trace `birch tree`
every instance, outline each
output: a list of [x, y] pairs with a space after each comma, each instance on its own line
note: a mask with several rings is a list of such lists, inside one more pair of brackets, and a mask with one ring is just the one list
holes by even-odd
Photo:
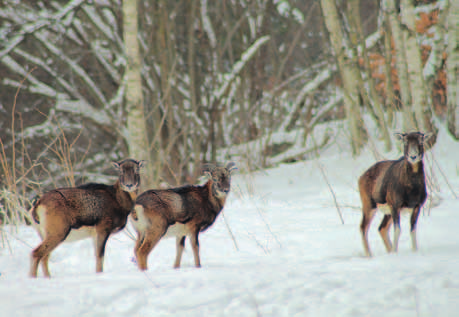
[[449, 13], [447, 19], [447, 26], [448, 38], [446, 67], [447, 71], [447, 123], [448, 129], [452, 136], [457, 140], [459, 140], [459, 1], [449, 0]]
[[340, 24], [341, 20], [334, 0], [321, 0], [321, 5], [326, 26], [330, 37], [330, 41], [334, 51], [343, 85], [344, 95], [344, 101], [346, 112], [346, 116], [350, 133], [350, 141], [354, 155], [358, 155], [364, 143], [366, 132], [361, 114], [361, 98], [358, 85], [359, 81], [359, 72], [355, 63], [351, 61], [352, 56], [348, 56], [346, 40]]
[[415, 128], [420, 131], [437, 133], [438, 132], [432, 120], [432, 108], [428, 101], [426, 85], [423, 73], [423, 67], [421, 57], [421, 51], [416, 36], [416, 31], [415, 16], [413, 0], [401, 0], [401, 18], [405, 28], [403, 33], [404, 37], [407, 65], [412, 101], [412, 108], [415, 114]]
[[[257, 157], [251, 167], [259, 167], [305, 159], [332, 138], [325, 136], [315, 126], [342, 118], [349, 128], [355, 153], [363, 143], [365, 128], [361, 120], [362, 110], [372, 109], [380, 127], [384, 124], [371, 76], [375, 69], [373, 59], [381, 45], [382, 33], [375, 29], [375, 2], [351, 1], [275, 1], [137, 0], [137, 13], [128, 13], [135, 1], [102, 1], [64, 0], [6, 0], [7, 6], [0, 7], [0, 131], [7, 159], [13, 160], [13, 153], [30, 153], [15, 161], [28, 163], [24, 170], [36, 162], [44, 168], [35, 173], [34, 183], [43, 182], [45, 187], [66, 184], [65, 177], [74, 175], [74, 183], [109, 180], [111, 170], [105, 168], [106, 161], [127, 157], [146, 158], [153, 169], [143, 181], [174, 184], [195, 182], [202, 161]], [[71, 148], [63, 157], [55, 147], [46, 149], [55, 139]], [[69, 154], [76, 163], [64, 173], [59, 159], [68, 161]], [[436, 82], [438, 69], [443, 70], [443, 64], [435, 63], [434, 71], [429, 73], [430, 79]], [[377, 93], [383, 94], [383, 81], [381, 76], [375, 78]], [[233, 148], [257, 144], [236, 155]], [[324, 40], [324, 27], [330, 30], [330, 41]], [[336, 3], [349, 5], [349, 11], [336, 8]], [[411, 96], [405, 104], [412, 118]], [[401, 29], [399, 13], [394, 9], [394, 17]], [[441, 46], [437, 46], [435, 56], [442, 56]], [[425, 35], [422, 39], [430, 44], [434, 41]], [[322, 8], [328, 14], [325, 26]], [[367, 66], [369, 53], [372, 70]], [[398, 77], [409, 74], [406, 69]], [[368, 10], [360, 14], [358, 8]]]
[[[385, 95], [384, 102], [387, 109], [389, 109], [387, 121], [388, 127], [392, 126], [394, 119], [394, 112], [396, 108], [396, 102], [394, 88], [394, 84], [392, 78], [392, 61], [393, 57], [392, 48], [392, 34], [390, 26], [390, 20], [388, 14], [383, 10], [383, 15], [384, 49], [384, 54], [385, 64], [384, 73], [385, 77], [384, 81], [385, 91]], [[384, 6], [384, 0], [382, 2], [382, 6]]]
[[382, 5], [388, 18], [389, 23], [386, 24], [386, 28], [390, 26], [390, 31], [387, 33], [392, 35], [395, 47], [395, 55], [396, 61], [395, 65], [397, 70], [398, 82], [400, 89], [401, 100], [403, 115], [403, 130], [408, 131], [415, 129], [415, 124], [413, 114], [411, 107], [411, 91], [409, 83], [406, 52], [405, 47], [404, 37], [398, 14], [398, 9], [396, 6], [396, 0], [383, 0]]
[[126, 58], [126, 68], [124, 76], [126, 106], [127, 120], [128, 136], [127, 140], [129, 149], [129, 155], [138, 160], [145, 160], [151, 162], [147, 166], [147, 177], [144, 177], [144, 188], [150, 188], [152, 184], [151, 175], [153, 175], [151, 161], [154, 161], [150, 155], [148, 139], [146, 126], [144, 106], [142, 92], [141, 67], [141, 60], [139, 51], [138, 36], [138, 17], [137, 0], [123, 0], [123, 37], [125, 46]]
[[[381, 103], [380, 98], [377, 93], [374, 80], [371, 75], [371, 71], [370, 62], [364, 40], [365, 40], [363, 35], [360, 8], [360, 0], [347, 0], [347, 18], [349, 22], [349, 29], [351, 43], [354, 51], [353, 56], [355, 56], [355, 65], [358, 65], [357, 57], [361, 56], [364, 62], [364, 69], [366, 72], [366, 85], [364, 84], [363, 75], [359, 76], [360, 82], [360, 89], [361, 93], [365, 98], [365, 102], [370, 110], [375, 113], [375, 118], [377, 126], [380, 131], [380, 134], [385, 144], [385, 150], [388, 151], [391, 149], [391, 141], [383, 107]], [[360, 56], [359, 53], [359, 49], [360, 47]], [[366, 87], [368, 87], [368, 92], [366, 88]]]

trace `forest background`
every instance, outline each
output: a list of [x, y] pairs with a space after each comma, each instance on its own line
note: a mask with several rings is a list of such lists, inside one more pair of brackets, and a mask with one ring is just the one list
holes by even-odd
[[[108, 162], [131, 157], [148, 161], [142, 180], [144, 189], [197, 182], [203, 162], [235, 161], [243, 172], [320, 156], [321, 150], [334, 143], [336, 131], [316, 127], [331, 121], [341, 121], [355, 156], [371, 141], [362, 116], [372, 117], [387, 151], [396, 146], [390, 139], [393, 132], [418, 130], [436, 135], [441, 124], [459, 141], [459, 1], [433, 0], [224, 0], [218, 1], [196, 0], [57, 0], [47, 1], [25, 0], [0, 0], [0, 156], [1, 220], [5, 223], [26, 221], [26, 211], [34, 197], [51, 188], [77, 185], [87, 181], [112, 182], [115, 175]], [[435, 137], [430, 139], [430, 147], [437, 141]]]

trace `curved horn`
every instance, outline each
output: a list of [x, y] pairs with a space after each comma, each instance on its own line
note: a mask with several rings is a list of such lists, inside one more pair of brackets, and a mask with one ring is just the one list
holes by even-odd
[[233, 171], [233, 170], [237, 169], [236, 164], [233, 162], [228, 162], [225, 168], [229, 171]]
[[147, 161], [145, 160], [138, 160], [136, 161], [139, 166], [139, 168], [141, 168], [145, 166]]

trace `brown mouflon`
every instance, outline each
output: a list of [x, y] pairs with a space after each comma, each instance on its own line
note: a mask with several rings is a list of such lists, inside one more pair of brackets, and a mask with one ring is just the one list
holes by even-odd
[[[379, 231], [385, 245], [387, 252], [397, 252], [400, 233], [400, 213], [405, 210], [411, 212], [411, 231], [412, 249], [417, 251], [416, 232], [416, 225], [420, 210], [427, 197], [424, 169], [423, 167], [424, 145], [431, 135], [418, 132], [400, 133], [395, 134], [398, 140], [403, 141], [404, 149], [404, 156], [397, 160], [387, 160], [378, 162], [369, 168], [359, 179], [359, 190], [362, 203], [363, 218], [360, 226], [363, 244], [366, 256], [371, 256], [368, 240], [368, 229], [377, 208], [386, 213], [379, 227]], [[393, 247], [388, 235], [388, 231], [392, 223], [394, 223], [394, 245]]]
[[231, 162], [224, 167], [209, 166], [206, 172], [211, 178], [202, 186], [188, 185], [176, 188], [155, 190], [149, 190], [143, 193], [137, 198], [134, 209], [130, 216], [131, 222], [137, 232], [137, 240], [135, 246], [135, 256], [140, 270], [147, 270], [147, 259], [149, 254], [163, 236], [176, 236], [176, 257], [174, 267], [179, 268], [186, 238], [190, 239], [196, 267], [200, 267], [199, 246], [198, 234], [212, 225], [223, 208], [228, 194], [230, 190], [231, 174], [235, 167], [235, 163]]
[[33, 219], [33, 224], [42, 239], [42, 243], [32, 251], [31, 260], [30, 277], [36, 277], [39, 263], [41, 262], [43, 272], [46, 277], [50, 277], [48, 262], [51, 252], [63, 241], [74, 241], [90, 237], [94, 238], [96, 261], [96, 272], [103, 272], [103, 260], [106, 243], [110, 235], [121, 230], [125, 227], [128, 216], [134, 205], [140, 185], [140, 169], [145, 162], [131, 159], [127, 159], [120, 162], [113, 162], [114, 167], [119, 171], [119, 177], [115, 185], [109, 185], [94, 183], [89, 183], [76, 187], [55, 189], [46, 193], [35, 202], [31, 210], [31, 215]]

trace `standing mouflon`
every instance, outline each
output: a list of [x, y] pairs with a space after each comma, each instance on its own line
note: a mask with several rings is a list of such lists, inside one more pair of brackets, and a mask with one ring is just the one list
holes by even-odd
[[42, 243], [32, 251], [30, 277], [36, 277], [39, 263], [41, 262], [44, 275], [50, 277], [48, 262], [51, 252], [63, 241], [73, 241], [92, 237], [95, 243], [96, 263], [96, 272], [103, 272], [103, 260], [106, 242], [111, 234], [123, 229], [126, 224], [128, 216], [134, 204], [140, 184], [140, 169], [145, 162], [131, 159], [127, 159], [120, 162], [113, 162], [114, 167], [119, 170], [119, 178], [114, 185], [109, 185], [93, 183], [85, 184], [78, 187], [60, 188], [49, 191], [36, 201], [31, 210], [33, 224], [42, 239]]
[[193, 251], [196, 268], [200, 267], [199, 246], [198, 234], [212, 225], [223, 208], [228, 194], [230, 190], [231, 174], [235, 168], [235, 164], [231, 162], [224, 167], [211, 167], [207, 172], [211, 178], [202, 186], [188, 185], [176, 188], [156, 190], [149, 190], [143, 193], [137, 198], [134, 209], [130, 216], [131, 222], [136, 230], [138, 236], [135, 247], [135, 254], [139, 268], [146, 271], [148, 255], [163, 236], [175, 236], [177, 253], [174, 267], [179, 268], [185, 242], [185, 237], [189, 237]]
[[[365, 253], [369, 257], [371, 253], [368, 242], [368, 230], [372, 219], [378, 207], [385, 215], [379, 227], [379, 231], [388, 252], [394, 251], [397, 252], [400, 233], [400, 214], [404, 209], [408, 209], [411, 213], [411, 232], [412, 246], [413, 250], [417, 250], [416, 233], [416, 225], [420, 210], [426, 200], [427, 196], [423, 163], [424, 149], [424, 145], [431, 135], [418, 132], [410, 133], [397, 133], [396, 137], [404, 143], [404, 156], [397, 160], [388, 160], [379, 162], [370, 167], [359, 179], [359, 188], [362, 204], [363, 218], [360, 226]], [[394, 247], [391, 243], [388, 235], [388, 231], [392, 223], [394, 223]]]

